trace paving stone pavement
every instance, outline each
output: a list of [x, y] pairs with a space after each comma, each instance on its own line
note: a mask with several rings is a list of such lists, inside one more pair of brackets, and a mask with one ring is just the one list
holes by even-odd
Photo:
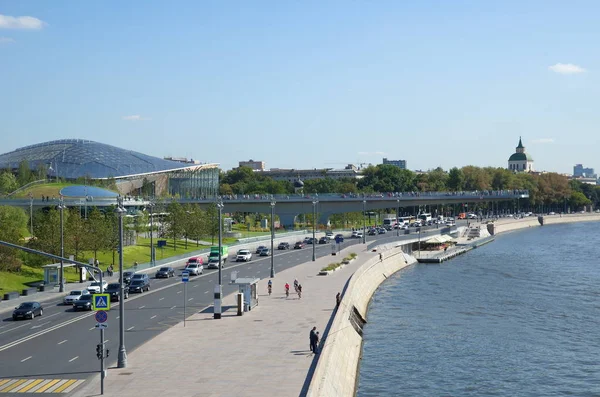
[[[309, 331], [315, 325], [322, 336], [335, 310], [335, 294], [342, 291], [351, 274], [370, 257], [377, 254], [364, 251], [365, 245], [355, 245], [345, 249], [337, 256], [327, 256], [278, 273], [273, 282], [273, 295], [267, 296], [267, 278], [259, 282], [259, 305], [238, 317], [234, 294], [225, 297], [223, 305], [227, 308], [221, 320], [214, 320], [212, 312], [200, 312], [187, 319], [185, 328], [181, 322], [127, 355], [128, 367], [124, 369], [109, 369], [105, 384], [105, 396], [171, 396], [192, 397], [275, 396], [279, 397], [299, 396], [308, 385], [307, 376], [317, 358], [309, 350]], [[358, 259], [342, 269], [327, 276], [317, 276], [318, 271], [329, 263], [338, 261], [351, 252], [358, 253]], [[99, 395], [100, 379], [97, 375], [73, 394], [78, 397]], [[284, 287], [285, 281], [292, 285], [295, 277], [303, 287], [302, 299], [291, 291], [289, 298], [285, 298]]]

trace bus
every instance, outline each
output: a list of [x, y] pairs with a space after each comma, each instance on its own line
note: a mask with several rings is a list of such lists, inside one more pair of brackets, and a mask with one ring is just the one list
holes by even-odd
[[432, 218], [431, 213], [421, 213], [418, 218], [418, 219], [422, 221], [422, 223], [432, 221]]

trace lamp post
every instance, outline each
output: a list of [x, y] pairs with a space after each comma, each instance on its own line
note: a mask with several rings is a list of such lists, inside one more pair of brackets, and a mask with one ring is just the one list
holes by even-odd
[[399, 218], [399, 205], [400, 201], [401, 200], [397, 199], [397, 207], [396, 220], [396, 224], [397, 236], [401, 235], [400, 234], [399, 229], [400, 231]]
[[419, 259], [420, 257], [420, 252], [421, 236], [421, 229], [419, 226], [418, 231], [418, 243]]
[[275, 277], [274, 264], [274, 210], [276, 202], [274, 198], [272, 196], [270, 204], [271, 208], [271, 262], [271, 268], [270, 277], [273, 278]]
[[150, 261], [152, 265], [154, 265], [155, 257], [154, 253], [153, 238], [153, 208], [155, 204], [151, 201], [148, 205], [150, 213], [150, 253], [151, 259]]
[[218, 285], [215, 286], [214, 295], [215, 299], [214, 308], [214, 319], [221, 319], [222, 307], [221, 308], [222, 300], [222, 235], [222, 211], [224, 206], [221, 197], [218, 197], [217, 206], [219, 214], [218, 219], [219, 224], [218, 233], [218, 246], [219, 252], [218, 261]]
[[[60, 195], [58, 208], [60, 212], [60, 242], [61, 246], [60, 251], [61, 252], [60, 256], [64, 259], [64, 214], [63, 216], [65, 206], [64, 205], [63, 197], [64, 196]], [[60, 264], [59, 292], [64, 292], [64, 262], [61, 258]]]
[[32, 193], [29, 193], [30, 203], [30, 233], [32, 239], [33, 237], [33, 197]]
[[125, 345], [125, 340], [124, 332], [125, 324], [124, 319], [125, 315], [125, 311], [124, 307], [125, 303], [123, 273], [123, 216], [125, 215], [126, 211], [123, 205], [123, 199], [120, 195], [117, 200], [117, 207], [115, 211], [119, 218], [119, 282], [120, 286], [119, 295], [119, 345], [117, 368], [127, 368], [127, 355]]
[[363, 244], [366, 244], [366, 201], [367, 200], [363, 199]]
[[313, 227], [312, 248], [312, 261], [316, 261], [316, 240], [315, 242], [316, 236], [316, 206], [318, 202], [318, 201], [314, 200], [313, 202], [312, 200], [313, 210]]

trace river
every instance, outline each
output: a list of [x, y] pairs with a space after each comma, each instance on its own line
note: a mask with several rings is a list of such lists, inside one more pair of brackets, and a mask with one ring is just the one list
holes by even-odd
[[549, 226], [499, 235], [496, 241], [440, 265], [418, 264], [397, 273], [382, 285], [371, 301], [364, 337], [363, 356], [359, 371], [358, 397], [387, 396], [431, 397], [440, 396], [600, 396], [600, 229], [600, 223], [580, 223]]

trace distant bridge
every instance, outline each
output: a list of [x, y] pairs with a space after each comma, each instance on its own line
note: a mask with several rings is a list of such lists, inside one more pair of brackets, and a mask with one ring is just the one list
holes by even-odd
[[[220, 196], [226, 212], [270, 213], [272, 201], [274, 205], [274, 213], [279, 216], [282, 225], [286, 226], [293, 225], [295, 217], [300, 214], [306, 214], [315, 211], [319, 214], [320, 222], [324, 224], [332, 214], [352, 212], [358, 212], [379, 209], [389, 209], [450, 204], [465, 204], [503, 202], [529, 198], [528, 190], [503, 190], [501, 191], [448, 192], [350, 194], [338, 194], [334, 193], [305, 195], [242, 195]], [[205, 209], [217, 201], [218, 197], [196, 199], [149, 199], [133, 198], [124, 200], [124, 207], [132, 209], [142, 209], [152, 202], [164, 205], [174, 202], [196, 204]], [[0, 205], [15, 206], [25, 208], [36, 208], [54, 206], [58, 204], [58, 199], [43, 200], [39, 199], [17, 199], [5, 198], [0, 200]], [[69, 207], [101, 207], [114, 206], [117, 202], [116, 198], [87, 199], [83, 198], [64, 198], [63, 203]]]

